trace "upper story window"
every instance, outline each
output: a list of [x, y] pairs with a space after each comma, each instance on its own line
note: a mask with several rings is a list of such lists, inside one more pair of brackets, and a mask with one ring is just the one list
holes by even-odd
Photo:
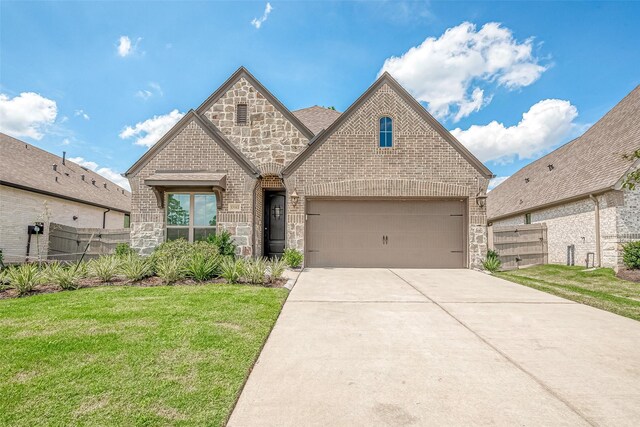
[[209, 235], [216, 233], [216, 221], [217, 211], [216, 198], [215, 194], [209, 193], [171, 193], [167, 195], [166, 214], [167, 240], [174, 240], [182, 237], [190, 242], [201, 240], [206, 240]]
[[393, 125], [391, 117], [381, 117], [379, 123], [379, 147], [384, 148], [389, 148], [393, 146], [393, 133], [392, 129]]
[[247, 123], [247, 104], [237, 104], [236, 107], [236, 124], [239, 125], [246, 125]]
[[531, 221], [531, 213], [525, 213], [525, 224], [529, 224], [533, 223]]

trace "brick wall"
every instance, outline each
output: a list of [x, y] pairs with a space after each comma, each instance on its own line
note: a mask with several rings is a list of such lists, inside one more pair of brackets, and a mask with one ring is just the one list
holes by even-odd
[[[384, 84], [284, 182], [289, 193], [296, 189], [301, 199], [295, 208], [288, 197], [288, 218], [287, 245], [304, 251], [304, 217], [306, 196], [388, 196], [453, 197], [468, 198], [469, 218], [468, 240], [469, 244], [469, 267], [478, 268], [486, 252], [486, 211], [476, 205], [475, 195], [487, 187], [488, 181], [389, 86]], [[378, 143], [378, 119], [383, 116], [391, 116], [394, 120], [394, 148], [380, 149]]]
[[[3, 251], [6, 262], [21, 262], [25, 260], [27, 241], [27, 226], [32, 225], [36, 222], [45, 222], [45, 233], [37, 238], [32, 236], [30, 255], [36, 258], [39, 252], [42, 258], [46, 258], [49, 226], [50, 222], [76, 227], [89, 228], [101, 228], [105, 209], [63, 199], [0, 185], [0, 247]], [[124, 213], [112, 211], [107, 213], [106, 220], [106, 228], [115, 229], [124, 228]], [[77, 220], [73, 220], [74, 216], [78, 216]]]

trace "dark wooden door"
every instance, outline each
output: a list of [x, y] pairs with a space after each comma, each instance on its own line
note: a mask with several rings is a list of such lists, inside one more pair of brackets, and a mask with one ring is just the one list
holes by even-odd
[[280, 191], [276, 192], [265, 192], [264, 211], [264, 255], [268, 257], [280, 257], [284, 252], [286, 236], [286, 215], [285, 211], [286, 203], [285, 192]]

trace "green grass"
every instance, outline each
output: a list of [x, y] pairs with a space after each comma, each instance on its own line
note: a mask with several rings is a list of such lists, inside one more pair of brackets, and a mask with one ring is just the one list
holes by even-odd
[[63, 425], [86, 426], [148, 426], [165, 425], [188, 426], [217, 426], [225, 423], [254, 362], [280, 311], [287, 293], [285, 289], [226, 285], [164, 287], [101, 287], [0, 301], [0, 425], [15, 426]]
[[583, 267], [573, 267], [558, 265], [542, 265], [523, 269], [497, 273], [497, 276], [520, 284], [544, 291], [564, 298], [589, 305], [640, 321], [640, 284], [619, 279], [615, 275], [612, 269], [602, 268], [587, 272]]

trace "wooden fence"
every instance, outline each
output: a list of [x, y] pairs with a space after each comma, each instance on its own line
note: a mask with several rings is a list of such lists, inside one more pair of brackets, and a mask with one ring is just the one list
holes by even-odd
[[514, 226], [492, 227], [493, 239], [493, 249], [496, 250], [502, 263], [502, 268], [506, 270], [529, 265], [544, 264], [548, 264], [547, 230], [546, 223]]
[[95, 258], [101, 255], [114, 253], [116, 246], [120, 243], [130, 243], [130, 229], [76, 228], [54, 223], [50, 224], [49, 238], [48, 259], [53, 260], [75, 261], [79, 260], [88, 243], [89, 247], [85, 255], [85, 259]]

